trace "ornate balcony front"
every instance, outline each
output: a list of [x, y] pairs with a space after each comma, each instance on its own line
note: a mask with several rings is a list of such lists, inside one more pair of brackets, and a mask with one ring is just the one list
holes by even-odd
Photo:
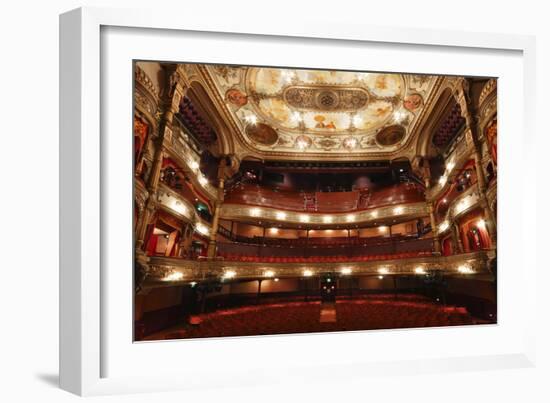
[[225, 281], [234, 280], [259, 279], [275, 277], [280, 278], [290, 278], [311, 277], [326, 273], [335, 273], [344, 276], [397, 275], [430, 275], [437, 272], [450, 276], [478, 276], [489, 275], [488, 263], [494, 256], [494, 251], [478, 251], [472, 253], [448, 256], [421, 256], [412, 258], [387, 260], [380, 261], [376, 260], [364, 262], [286, 263], [228, 262], [220, 260], [204, 260], [192, 261], [175, 258], [159, 257], [152, 257], [149, 264], [149, 269], [143, 287], [154, 287], [180, 285], [207, 280]]

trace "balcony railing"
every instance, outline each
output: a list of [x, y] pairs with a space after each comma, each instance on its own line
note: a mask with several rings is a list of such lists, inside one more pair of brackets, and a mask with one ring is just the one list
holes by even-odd
[[407, 240], [396, 240], [392, 239], [382, 240], [363, 240], [362, 243], [351, 245], [335, 244], [317, 245], [298, 245], [294, 246], [272, 245], [258, 245], [230, 242], [218, 243], [218, 253], [223, 256], [230, 257], [238, 260], [239, 256], [256, 258], [281, 257], [316, 257], [341, 256], [352, 258], [359, 258], [364, 256], [383, 255], [391, 255], [410, 252], [431, 252], [433, 247], [433, 241], [430, 237], [421, 239]]
[[400, 259], [375, 260], [356, 262], [351, 261], [341, 262], [297, 262], [293, 263], [237, 262], [230, 262], [219, 260], [213, 260], [191, 261], [177, 258], [157, 257], [151, 257], [149, 264], [149, 271], [144, 287], [168, 286], [206, 280], [230, 281], [240, 279], [254, 279], [274, 277], [281, 278], [293, 278], [306, 276], [314, 276], [329, 272], [352, 276], [375, 275], [429, 275], [434, 272], [441, 272], [446, 275], [466, 277], [476, 275], [489, 275], [488, 261], [494, 257], [494, 251], [479, 251], [471, 253], [447, 256], [422, 256]]

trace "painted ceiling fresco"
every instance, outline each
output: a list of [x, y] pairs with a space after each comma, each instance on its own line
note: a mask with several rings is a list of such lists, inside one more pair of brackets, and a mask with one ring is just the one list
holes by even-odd
[[437, 77], [418, 75], [270, 68], [211, 65], [206, 68], [214, 80], [217, 90], [226, 103], [247, 142], [257, 151], [276, 152], [367, 153], [393, 152], [401, 148], [413, 130], [416, 121], [434, 87]]

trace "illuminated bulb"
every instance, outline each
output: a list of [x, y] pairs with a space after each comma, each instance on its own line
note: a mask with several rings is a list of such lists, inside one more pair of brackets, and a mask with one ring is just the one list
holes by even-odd
[[197, 162], [193, 160], [192, 159], [189, 163], [189, 167], [193, 170], [195, 171], [196, 170], [200, 167], [199, 166], [198, 162]]
[[306, 223], [310, 221], [310, 217], [307, 215], [300, 215], [300, 221], [302, 222], [306, 222]]
[[314, 273], [310, 270], [304, 270], [303, 275], [306, 277], [311, 277], [313, 274]]
[[444, 186], [447, 180], [447, 178], [444, 174], [444, 176], [441, 176], [439, 179], [439, 184], [442, 186]]
[[300, 113], [298, 112], [294, 112], [292, 115], [292, 120], [297, 123], [301, 122], [302, 121], [302, 117]]
[[452, 162], [448, 162], [446, 165], [446, 169], [450, 171], [454, 168], [455, 165], [454, 161], [450, 161]]
[[307, 141], [302, 139], [298, 139], [300, 140], [297, 140], [296, 145], [298, 149], [302, 150], [308, 147], [308, 145], [309, 145]]
[[417, 274], [425, 274], [426, 272], [424, 268], [420, 266], [414, 269], [414, 272]]
[[245, 120], [250, 124], [254, 125], [256, 124], [258, 119], [257, 118], [255, 115], [249, 115], [245, 117]]
[[350, 138], [346, 138], [343, 142], [344, 147], [348, 149], [352, 149], [356, 148], [358, 144], [358, 140], [357, 139], [353, 137], [348, 137]]
[[287, 216], [286, 213], [282, 212], [277, 212], [276, 214], [276, 218], [280, 220], [282, 220], [286, 219]]
[[377, 211], [373, 211], [371, 214], [371, 215], [373, 218], [377, 218], [378, 217], [378, 213]]
[[277, 282], [279, 281], [279, 278], [275, 278], [274, 281]]
[[262, 211], [258, 208], [253, 208], [249, 210], [251, 211], [250, 212], [251, 216], [257, 217], [260, 216], [261, 212]]
[[403, 207], [397, 207], [393, 210], [394, 212], [394, 214], [402, 214], [403, 212]]
[[184, 277], [183, 273], [174, 271], [167, 275], [161, 280], [164, 281], [176, 281], [180, 280]]
[[360, 116], [356, 115], [353, 118], [353, 123], [355, 127], [356, 125], [356, 127], [360, 125], [363, 121], [363, 120]]
[[265, 272], [264, 275], [264, 276], [269, 278], [274, 277], [274, 273], [275, 275], [274, 271], [269, 270]]
[[398, 123], [402, 121], [405, 117], [407, 115], [403, 112], [398, 110], [394, 112], [393, 115], [394, 120]]
[[382, 267], [378, 269], [379, 274], [387, 274], [389, 273], [389, 269], [384, 267]]
[[457, 271], [462, 274], [471, 274], [474, 272], [471, 267], [470, 267], [466, 265], [462, 265], [457, 268]]
[[196, 228], [196, 230], [200, 233], [204, 235], [208, 235], [209, 233], [209, 228], [204, 225], [201, 223], [197, 223]]
[[439, 232], [443, 232], [446, 231], [449, 227], [449, 222], [447, 221], [445, 221], [441, 223], [439, 227]]
[[278, 234], [279, 231], [278, 228], [270, 228], [270, 233], [273, 234]]
[[352, 222], [355, 221], [355, 215], [351, 214], [349, 215], [347, 215], [346, 219], [348, 222]]
[[197, 282], [194, 281], [189, 283], [191, 287], [195, 287], [197, 283]]
[[326, 223], [332, 223], [333, 221], [333, 217], [331, 216], [324, 216], [323, 218], [323, 222]]
[[201, 175], [198, 177], [198, 181], [202, 186], [206, 186], [208, 183], [208, 179], [205, 177]]
[[379, 226], [381, 227], [378, 227], [379, 232], [386, 232], [387, 228], [388, 227], [383, 226]]
[[352, 269], [350, 268], [342, 268], [341, 270], [341, 274], [346, 275], [348, 275], [352, 273]]
[[236, 276], [236, 272], [232, 270], [227, 270], [229, 271], [224, 272], [223, 277], [226, 278], [234, 278]]
[[477, 227], [481, 229], [485, 228], [486, 224], [486, 223], [484, 219], [480, 219], [476, 224]]
[[377, 277], [379, 278], [378, 279], [382, 280], [384, 278], [385, 277], [381, 275]]

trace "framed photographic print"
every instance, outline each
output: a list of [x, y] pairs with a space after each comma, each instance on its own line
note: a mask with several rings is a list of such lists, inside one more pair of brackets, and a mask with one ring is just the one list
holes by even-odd
[[537, 265], [522, 242], [534, 215], [524, 194], [513, 191], [511, 184], [532, 181], [513, 168], [529, 158], [534, 45], [531, 37], [406, 30], [318, 24], [314, 21], [284, 27], [249, 22], [243, 25], [194, 19], [183, 24], [171, 15], [98, 9], [80, 9], [61, 15], [61, 387], [79, 394], [121, 393], [290, 381], [296, 373], [311, 379], [409, 372], [530, 366], [533, 359], [532, 326], [524, 312], [531, 312], [533, 286], [524, 279]]

